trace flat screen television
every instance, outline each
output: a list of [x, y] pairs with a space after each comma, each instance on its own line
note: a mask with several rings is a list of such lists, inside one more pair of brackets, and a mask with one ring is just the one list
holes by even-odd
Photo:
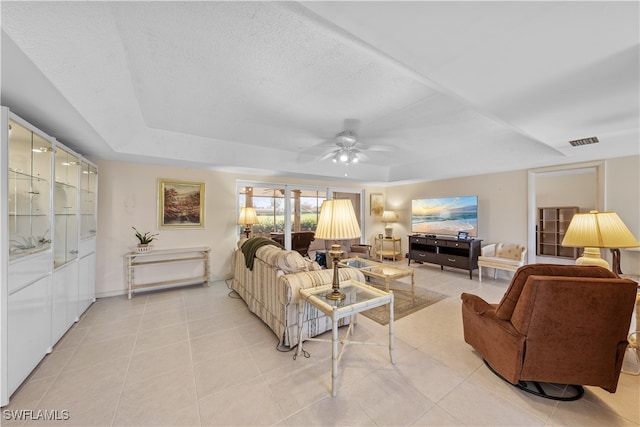
[[461, 196], [459, 197], [427, 198], [412, 200], [411, 229], [412, 233], [458, 236], [458, 232], [467, 232], [469, 237], [477, 237], [478, 223], [478, 200], [477, 196]]

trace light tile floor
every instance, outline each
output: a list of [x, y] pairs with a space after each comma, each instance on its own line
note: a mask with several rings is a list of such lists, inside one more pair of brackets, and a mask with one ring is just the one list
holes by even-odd
[[[339, 369], [339, 390], [336, 399], [330, 396], [330, 344], [310, 341], [304, 345], [312, 357], [293, 360], [293, 352], [278, 352], [276, 337], [260, 320], [249, 312], [242, 300], [231, 298], [226, 284], [220, 281], [207, 288], [199, 286], [135, 295], [131, 301], [124, 296], [98, 299], [48, 355], [2, 411], [2, 425], [152, 426], [161, 425], [198, 426], [242, 426], [259, 425], [294, 426], [342, 425], [399, 426], [639, 426], [640, 376], [621, 375], [617, 394], [587, 386], [585, 397], [577, 402], [552, 402], [517, 390], [490, 373], [476, 353], [463, 341], [459, 293], [472, 292], [497, 303], [508, 286], [508, 278], [469, 280], [467, 272], [416, 264], [416, 286], [432, 289], [451, 297], [395, 322], [397, 365], [390, 364], [386, 347], [348, 346]], [[355, 337], [386, 342], [387, 329], [360, 315]], [[16, 415], [35, 418], [41, 409], [68, 419], [54, 422], [15, 420]]]

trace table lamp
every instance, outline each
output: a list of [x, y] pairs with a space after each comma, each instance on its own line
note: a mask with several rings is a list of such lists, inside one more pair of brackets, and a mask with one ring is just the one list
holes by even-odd
[[390, 211], [384, 210], [382, 216], [381, 221], [385, 223], [385, 238], [392, 238], [393, 234], [393, 229], [390, 223], [395, 223], [397, 218], [396, 219], [396, 215], [394, 211]]
[[333, 260], [333, 272], [332, 291], [326, 294], [326, 298], [332, 300], [342, 300], [346, 297], [339, 289], [338, 263], [342, 254], [338, 240], [347, 240], [361, 237], [360, 228], [351, 201], [347, 199], [336, 199], [334, 200], [327, 200], [323, 202], [315, 234], [315, 238], [319, 239], [334, 240], [329, 254]]
[[620, 267], [620, 255], [619, 248], [639, 247], [640, 244], [615, 212], [599, 212], [594, 210], [587, 213], [579, 213], [574, 215], [571, 221], [561, 244], [566, 247], [584, 247], [584, 254], [576, 260], [576, 265], [597, 265], [609, 268], [608, 262], [601, 258], [600, 248], [609, 248], [613, 255], [613, 266], [611, 270], [616, 274], [622, 274]]
[[242, 207], [240, 212], [237, 224], [241, 225], [245, 225], [244, 233], [248, 239], [252, 229], [252, 225], [259, 223], [259, 221], [255, 209], [252, 207]]

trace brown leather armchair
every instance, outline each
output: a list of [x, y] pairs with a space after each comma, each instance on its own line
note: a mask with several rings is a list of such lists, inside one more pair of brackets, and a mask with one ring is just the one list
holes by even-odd
[[[291, 232], [291, 249], [297, 251], [303, 256], [309, 257], [308, 251], [311, 244], [311, 242], [315, 240], [315, 233], [312, 231], [304, 231], [300, 232]], [[284, 233], [271, 233], [271, 238], [275, 241], [279, 243], [284, 246]]]
[[[630, 280], [617, 278], [612, 272], [601, 267], [530, 264], [516, 270], [509, 287], [499, 304], [490, 304], [476, 295], [465, 293], [461, 294], [464, 338], [484, 359], [489, 368], [505, 380], [529, 392], [561, 400], [575, 400], [583, 395], [582, 385], [598, 386], [612, 393], [616, 391], [625, 351], [628, 344], [627, 339], [636, 293], [636, 283]], [[551, 396], [542, 389], [540, 383], [549, 383], [573, 385], [576, 397]]]

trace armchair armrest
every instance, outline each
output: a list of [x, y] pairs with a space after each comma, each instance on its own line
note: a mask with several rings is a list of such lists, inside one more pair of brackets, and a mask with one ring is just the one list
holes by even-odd
[[467, 305], [474, 313], [479, 314], [483, 314], [488, 311], [495, 308], [494, 305], [488, 303], [480, 297], [476, 295], [467, 293], [461, 293], [461, 299], [465, 305]]
[[364, 244], [355, 244], [350, 246], [350, 252], [357, 253], [363, 253], [368, 255], [366, 256], [370, 256], [370, 252], [372, 247], [372, 245]]
[[523, 266], [526, 262], [527, 250], [528, 249], [524, 248], [521, 253], [520, 261], [522, 264]]
[[490, 244], [481, 248], [481, 256], [495, 256], [495, 254], [496, 244]]

